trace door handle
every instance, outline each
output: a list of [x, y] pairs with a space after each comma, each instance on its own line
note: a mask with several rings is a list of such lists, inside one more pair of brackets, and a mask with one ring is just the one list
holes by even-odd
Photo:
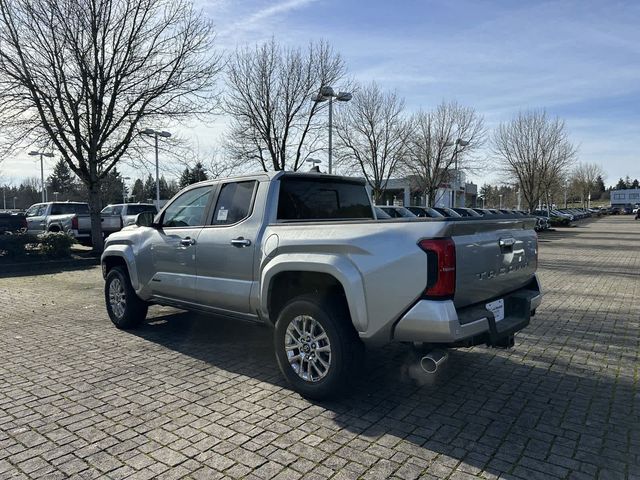
[[504, 248], [505, 247], [509, 248], [514, 246], [514, 245], [516, 242], [517, 241], [513, 238], [502, 238], [500, 239], [499, 240], [499, 246]]
[[190, 246], [195, 244], [196, 243], [195, 239], [189, 238], [191, 237], [186, 237], [180, 241], [180, 245], [183, 246]]
[[232, 239], [230, 243], [234, 246], [239, 248], [246, 247], [251, 245], [251, 240], [243, 238], [244, 237], [237, 237], [239, 238]]

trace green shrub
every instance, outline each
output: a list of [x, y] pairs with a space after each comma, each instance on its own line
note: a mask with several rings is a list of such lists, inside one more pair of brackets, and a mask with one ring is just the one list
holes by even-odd
[[75, 242], [74, 237], [64, 232], [48, 232], [39, 236], [40, 250], [42, 254], [51, 257], [69, 257], [71, 252], [71, 247]]
[[25, 233], [11, 234], [4, 233], [6, 234], [0, 234], [0, 256], [3, 256], [7, 258], [14, 258], [21, 257], [26, 255], [26, 246], [30, 244], [38, 244], [38, 239], [32, 235], [30, 235]]

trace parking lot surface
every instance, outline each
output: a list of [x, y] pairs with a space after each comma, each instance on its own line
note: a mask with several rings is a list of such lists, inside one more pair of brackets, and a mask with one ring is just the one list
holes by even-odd
[[100, 268], [0, 279], [0, 478], [263, 478], [301, 479], [340, 478], [429, 478], [640, 479], [640, 393], [638, 389], [640, 338], [640, 222], [627, 215], [589, 221], [540, 236], [540, 277], [547, 296], [530, 326], [517, 336], [516, 348], [506, 351], [480, 347], [452, 352], [446, 367], [435, 379], [419, 374], [406, 348], [395, 346], [368, 354], [365, 368], [349, 395], [339, 401], [312, 403], [289, 391], [277, 369], [268, 328], [152, 306], [148, 324], [134, 332], [120, 332], [111, 325], [104, 309]]

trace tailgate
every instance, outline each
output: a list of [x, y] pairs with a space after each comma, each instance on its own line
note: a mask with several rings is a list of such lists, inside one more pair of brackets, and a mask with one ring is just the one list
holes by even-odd
[[113, 232], [121, 230], [122, 226], [122, 221], [120, 215], [102, 215], [101, 218], [101, 223], [103, 232]]
[[91, 233], [91, 221], [90, 216], [86, 215], [77, 215], [78, 221], [78, 233], [82, 234]]
[[534, 230], [535, 219], [520, 219], [490, 220], [486, 219], [469, 222], [456, 222], [450, 233], [456, 245], [456, 289], [454, 303], [458, 308], [493, 299], [523, 287], [530, 282], [537, 268], [537, 235]]

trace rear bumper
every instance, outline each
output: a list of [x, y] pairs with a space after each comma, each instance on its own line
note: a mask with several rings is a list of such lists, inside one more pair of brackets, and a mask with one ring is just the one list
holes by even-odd
[[451, 300], [442, 301], [420, 300], [397, 322], [393, 334], [393, 341], [441, 344], [456, 346], [470, 346], [485, 343], [494, 344], [500, 339], [511, 335], [527, 326], [534, 311], [541, 304], [542, 296], [537, 276], [524, 288], [502, 296], [505, 303], [505, 318], [496, 322], [494, 315], [481, 304], [457, 310]]

